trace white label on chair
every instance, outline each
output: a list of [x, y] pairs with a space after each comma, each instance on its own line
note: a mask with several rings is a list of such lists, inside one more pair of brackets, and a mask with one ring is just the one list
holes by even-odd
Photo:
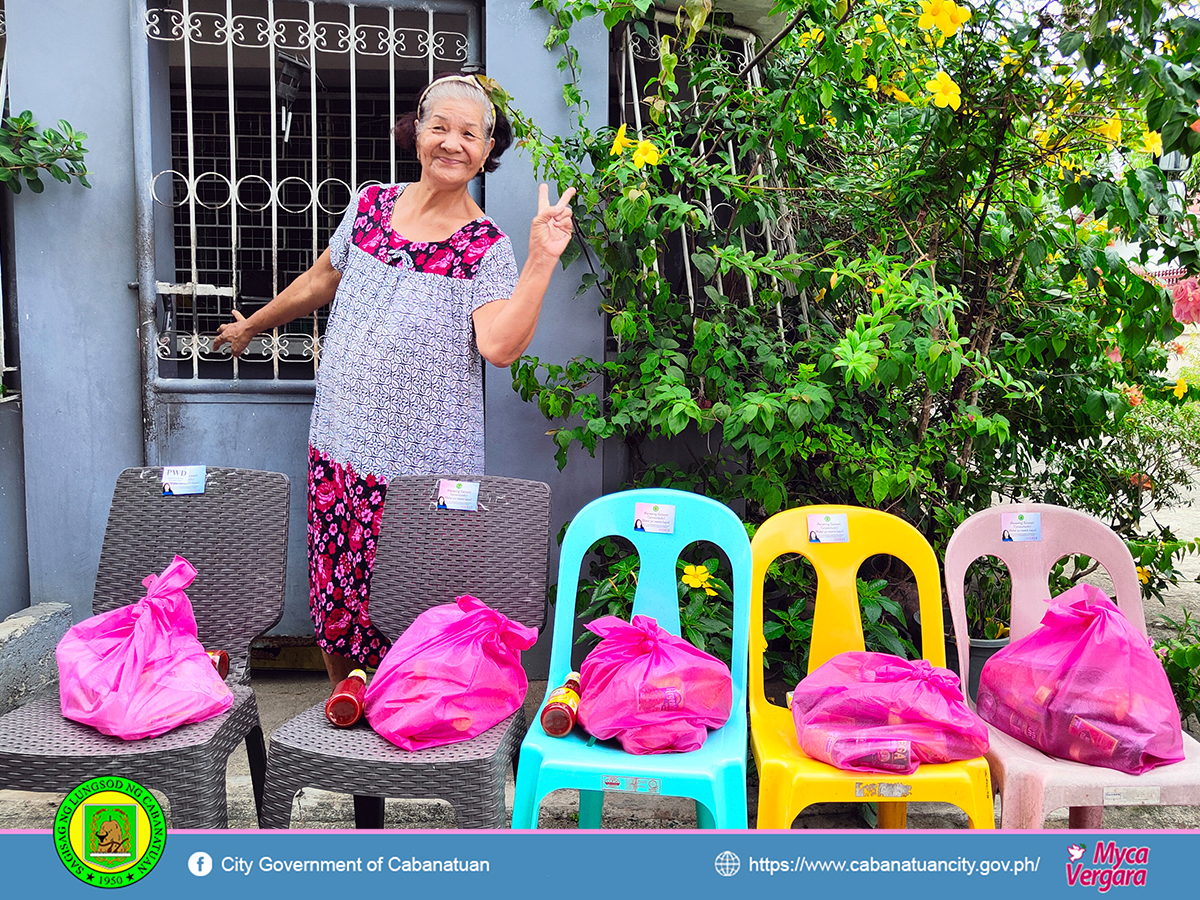
[[1104, 806], [1134, 806], [1149, 805], [1156, 806], [1161, 805], [1161, 788], [1157, 786], [1112, 786], [1104, 788]]
[[859, 798], [874, 799], [896, 799], [909, 797], [912, 792], [913, 785], [901, 782], [855, 782], [855, 796]]
[[606, 791], [617, 791], [656, 794], [661, 794], [661, 779], [656, 777], [636, 776], [602, 775], [602, 789]]
[[643, 531], [648, 533], [673, 534], [676, 506], [669, 504], [635, 503], [633, 528], [637, 531]]
[[174, 495], [188, 495], [201, 494], [205, 493], [206, 477], [206, 466], [201, 465], [193, 466], [164, 467], [162, 471], [162, 492], [163, 496]]
[[458, 481], [447, 479], [442, 479], [438, 481], [437, 500], [437, 510], [448, 510], [477, 511], [480, 484], [476, 482]]
[[1001, 541], [1006, 542], [1038, 542], [1042, 541], [1041, 530], [1041, 513], [1023, 512], [1025, 513], [1001, 513]]
[[849, 542], [847, 514], [808, 514], [807, 518], [809, 543], [845, 543]]

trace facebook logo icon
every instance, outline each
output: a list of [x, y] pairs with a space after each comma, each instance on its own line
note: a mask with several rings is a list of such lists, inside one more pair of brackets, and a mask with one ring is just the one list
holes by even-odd
[[205, 852], [201, 851], [193, 854], [189, 857], [188, 864], [188, 868], [191, 873], [199, 877], [207, 876], [212, 870], [213, 865], [211, 856]]

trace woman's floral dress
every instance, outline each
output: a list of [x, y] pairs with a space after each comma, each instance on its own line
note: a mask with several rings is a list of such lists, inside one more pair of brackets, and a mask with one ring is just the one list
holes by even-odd
[[308, 534], [311, 609], [318, 645], [325, 651], [376, 666], [390, 644], [371, 624], [368, 607], [370, 581], [387, 483], [394, 475], [447, 473], [483, 474], [484, 428], [482, 361], [475, 342], [471, 315], [485, 303], [510, 296], [519, 277], [510, 241], [486, 215], [467, 224], [443, 242], [411, 242], [390, 229], [393, 204], [405, 184], [364, 189], [330, 240], [332, 265], [342, 273], [322, 346], [309, 439]]

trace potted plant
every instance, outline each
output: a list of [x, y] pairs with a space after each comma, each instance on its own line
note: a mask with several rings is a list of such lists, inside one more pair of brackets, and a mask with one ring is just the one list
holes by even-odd
[[[1011, 581], [1006, 567], [998, 560], [984, 558], [975, 561], [968, 569], [967, 581], [964, 587], [964, 598], [968, 621], [969, 655], [969, 683], [966, 690], [973, 701], [977, 693], [980, 673], [985, 662], [1000, 649], [1008, 644], [1011, 615]], [[957, 670], [957, 646], [952, 635], [947, 635], [947, 659], [951, 667]]]

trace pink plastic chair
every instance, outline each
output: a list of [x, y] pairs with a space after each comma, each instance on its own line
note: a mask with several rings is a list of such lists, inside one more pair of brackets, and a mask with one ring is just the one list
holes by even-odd
[[[1124, 541], [1104, 524], [1078, 511], [1053, 505], [1019, 504], [993, 508], [973, 514], [956, 529], [946, 549], [945, 564], [947, 591], [958, 651], [961, 682], [969, 683], [969, 646], [964, 594], [965, 575], [970, 564], [981, 556], [995, 556], [1004, 562], [1012, 577], [1011, 639], [1017, 640], [1038, 627], [1050, 595], [1047, 578], [1054, 564], [1067, 555], [1086, 554], [1104, 565], [1114, 585], [1118, 609], [1145, 635], [1145, 620], [1135, 563]], [[1046, 812], [1069, 806], [1069, 828], [1100, 829], [1105, 805], [1200, 805], [1200, 744], [1184, 733], [1185, 760], [1137, 776], [1051, 757], [989, 726], [990, 749], [986, 755], [1002, 803], [1000, 828], [1041, 829]], [[1041, 541], [1003, 541], [1000, 517], [1006, 513], [1041, 513]]]

